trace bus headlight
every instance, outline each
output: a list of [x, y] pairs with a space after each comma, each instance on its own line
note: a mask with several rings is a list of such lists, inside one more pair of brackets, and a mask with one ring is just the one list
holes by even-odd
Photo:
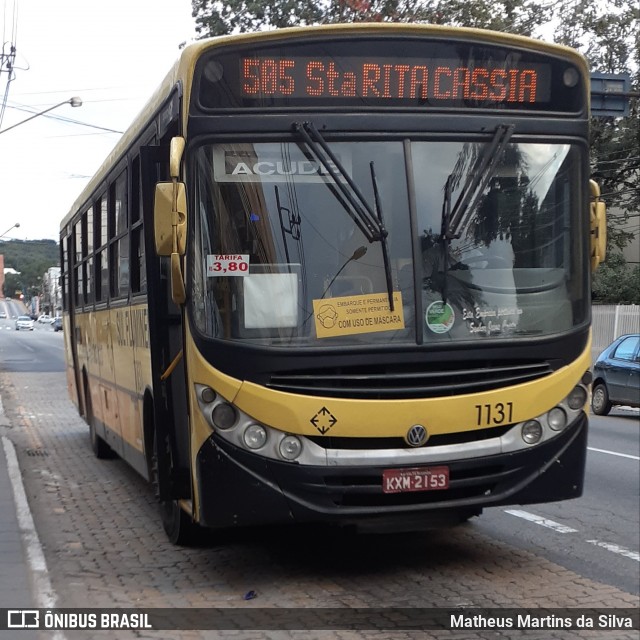
[[203, 387], [200, 392], [200, 398], [203, 403], [208, 404], [214, 402], [217, 396], [214, 390], [209, 387]]
[[577, 385], [569, 394], [566, 399], [568, 406], [573, 410], [577, 410], [585, 406], [587, 399], [587, 392], [585, 388], [581, 385]]
[[567, 416], [564, 410], [559, 407], [555, 407], [549, 411], [547, 416], [549, 427], [555, 431], [560, 431], [566, 427], [567, 423]]
[[222, 430], [227, 430], [234, 426], [237, 418], [236, 411], [232, 405], [225, 403], [221, 403], [214, 408], [212, 412], [212, 421], [216, 427]]
[[522, 438], [526, 444], [535, 444], [540, 441], [543, 431], [541, 424], [536, 420], [528, 420], [523, 426], [521, 432]]
[[263, 426], [256, 424], [252, 424], [246, 428], [243, 434], [243, 440], [245, 445], [250, 449], [256, 450], [261, 448], [267, 442], [267, 431]]
[[298, 437], [288, 435], [282, 439], [279, 445], [279, 452], [282, 457], [287, 460], [295, 460], [299, 456], [302, 451], [302, 444]]

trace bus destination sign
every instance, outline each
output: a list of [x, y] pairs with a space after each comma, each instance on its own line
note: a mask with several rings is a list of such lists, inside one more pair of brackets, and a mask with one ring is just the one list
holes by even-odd
[[320, 100], [327, 103], [334, 99], [357, 99], [418, 104], [433, 106], [454, 101], [474, 102], [486, 106], [533, 105], [548, 102], [550, 91], [550, 71], [548, 63], [525, 63], [513, 66], [468, 64], [462, 67], [459, 59], [425, 59], [343, 57], [339, 58], [299, 57], [252, 57], [240, 58], [240, 79], [242, 95], [246, 98], [271, 98], [275, 100], [297, 99]]
[[279, 41], [249, 48], [207, 52], [198, 63], [195, 82], [197, 101], [193, 110], [207, 111], [222, 109], [372, 108], [377, 109], [397, 108], [412, 109], [508, 110], [530, 112], [549, 111], [576, 113], [585, 107], [585, 86], [580, 69], [570, 60], [540, 52], [471, 41], [409, 38], [356, 38], [352, 40]]

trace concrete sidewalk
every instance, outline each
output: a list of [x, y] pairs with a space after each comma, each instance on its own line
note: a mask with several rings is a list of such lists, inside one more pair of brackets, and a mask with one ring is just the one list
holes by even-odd
[[[43, 606], [37, 598], [33, 574], [34, 561], [38, 563], [39, 542], [36, 549], [28, 540], [36, 534], [23, 487], [14, 446], [6, 435], [1, 435], [0, 442], [0, 608], [27, 609]], [[0, 631], [0, 639], [19, 638], [23, 640], [31, 640], [39, 637], [38, 632], [22, 630], [17, 631]], [[4, 413], [0, 397], [0, 435], [10, 426]]]

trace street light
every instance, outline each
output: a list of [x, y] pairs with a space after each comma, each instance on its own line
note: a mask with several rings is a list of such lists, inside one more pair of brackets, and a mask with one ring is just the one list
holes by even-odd
[[4, 133], [31, 120], [35, 118], [43, 115], [65, 104], [69, 104], [73, 107], [78, 107], [82, 106], [82, 100], [78, 97], [73, 97], [35, 114], [11, 126], [4, 129], [0, 130], [0, 134]]
[[0, 238], [1, 238], [7, 235], [12, 229], [21, 227], [19, 222], [17, 222], [13, 225], [2, 234], [0, 234]]

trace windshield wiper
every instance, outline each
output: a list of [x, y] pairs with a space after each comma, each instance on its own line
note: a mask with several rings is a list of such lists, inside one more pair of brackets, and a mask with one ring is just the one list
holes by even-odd
[[442, 293], [443, 303], [447, 303], [447, 288], [449, 263], [449, 248], [451, 240], [450, 232], [451, 206], [451, 202], [452, 184], [453, 180], [452, 175], [449, 175], [445, 184], [445, 191], [442, 210], [441, 235], [440, 238], [442, 244], [443, 268], [443, 274]]
[[[463, 230], [467, 223], [469, 217], [474, 210], [483, 194], [486, 187], [494, 174], [506, 146], [514, 131], [514, 125], [506, 125], [502, 124], [497, 127], [491, 142], [483, 150], [472, 169], [467, 175], [465, 183], [457, 200], [450, 213], [446, 228], [443, 227], [443, 233], [447, 236], [448, 240], [460, 238]], [[445, 199], [451, 195], [452, 184], [445, 188]], [[447, 183], [453, 179], [453, 172], [449, 177]], [[446, 193], [448, 187], [450, 193]]]
[[475, 209], [497, 167], [506, 146], [514, 131], [514, 125], [506, 125], [502, 124], [497, 127], [491, 142], [485, 147], [467, 176], [455, 205], [451, 205], [454, 177], [453, 172], [449, 175], [445, 184], [442, 212], [440, 241], [442, 245], [443, 271], [442, 297], [445, 304], [447, 299], [449, 262], [450, 258], [449, 249], [451, 240], [460, 238], [469, 218]]
[[381, 243], [390, 311], [394, 309], [391, 268], [389, 259], [387, 237], [389, 232], [385, 229], [378, 187], [373, 161], [370, 166], [375, 202], [375, 211], [368, 202], [342, 164], [314, 125], [309, 122], [299, 123], [294, 121], [293, 130], [300, 134], [307, 146], [333, 180], [334, 193], [345, 210], [370, 243], [377, 242]]
[[385, 274], [390, 311], [394, 312], [393, 290], [391, 269], [389, 257], [387, 237], [388, 233], [384, 225], [384, 220], [377, 178], [375, 172], [374, 162], [370, 161], [370, 168], [374, 197], [375, 206], [377, 214], [380, 232], [380, 240], [383, 257], [383, 262]]

